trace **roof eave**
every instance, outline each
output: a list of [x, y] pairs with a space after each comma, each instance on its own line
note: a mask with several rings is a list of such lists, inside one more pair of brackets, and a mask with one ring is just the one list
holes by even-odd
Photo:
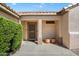
[[39, 15], [37, 16], [44, 15], [57, 15], [57, 13], [55, 12], [18, 12], [18, 14], [22, 16], [23, 15], [28, 15], [26, 16], [33, 15]]
[[4, 10], [10, 14], [16, 17], [17, 18], [19, 18], [19, 15], [12, 10], [12, 12], [9, 7], [7, 7], [4, 3], [0, 3], [0, 8]]
[[72, 9], [78, 6], [79, 6], [79, 3], [76, 4], [71, 6], [65, 9], [64, 7], [61, 11], [60, 11], [56, 14], [62, 15], [68, 12]]

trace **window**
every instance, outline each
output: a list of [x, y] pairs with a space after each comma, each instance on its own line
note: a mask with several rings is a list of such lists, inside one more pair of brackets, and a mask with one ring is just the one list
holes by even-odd
[[55, 24], [55, 21], [46, 21], [46, 24]]

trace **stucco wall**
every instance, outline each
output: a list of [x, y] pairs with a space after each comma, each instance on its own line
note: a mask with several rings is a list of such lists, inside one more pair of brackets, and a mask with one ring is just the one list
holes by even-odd
[[62, 21], [61, 22], [62, 28], [61, 26], [62, 30], [61, 28], [62, 32], [63, 45], [66, 46], [64, 47], [70, 48], [70, 44], [69, 33], [68, 22], [69, 18], [68, 20], [69, 15], [70, 14], [66, 13], [62, 16]]
[[58, 44], [62, 45], [62, 38], [61, 27], [62, 23], [61, 25], [62, 21], [61, 23], [62, 19], [62, 16], [61, 19], [56, 21], [55, 24], [56, 22], [56, 39]]
[[20, 23], [23, 25], [23, 39], [26, 40], [28, 39], [28, 31], [27, 22], [26, 21], [24, 22], [24, 21]]
[[56, 31], [55, 24], [46, 24], [46, 21], [43, 21], [43, 39], [50, 38], [55, 38], [56, 33], [55, 29]]
[[41, 15], [35, 16], [33, 16], [29, 15], [31, 16], [24, 15], [26, 16], [21, 16], [21, 21], [23, 21], [27, 20], [25, 21], [30, 20], [40, 20], [38, 19], [45, 20], [60, 20], [60, 16], [48, 16], [50, 15], [46, 16], [39, 16]]
[[5, 12], [0, 10], [0, 16], [3, 16], [16, 22], [19, 22], [19, 20], [15, 17]]
[[69, 26], [70, 38], [70, 49], [75, 49], [79, 48], [79, 6], [78, 6], [74, 8], [69, 11]]

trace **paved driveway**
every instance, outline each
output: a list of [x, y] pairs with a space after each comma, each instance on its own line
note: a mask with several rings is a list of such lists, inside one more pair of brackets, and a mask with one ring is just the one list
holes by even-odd
[[19, 50], [14, 54], [11, 56], [76, 56], [76, 54], [75, 54], [69, 50], [56, 45], [50, 44], [46, 44], [38, 45], [32, 42], [24, 41], [23, 41], [22, 45], [20, 49], [21, 50]]

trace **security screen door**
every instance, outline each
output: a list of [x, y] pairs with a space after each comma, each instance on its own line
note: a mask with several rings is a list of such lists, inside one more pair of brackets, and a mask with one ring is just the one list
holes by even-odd
[[29, 22], [28, 25], [28, 39], [31, 40], [36, 40], [36, 37], [37, 28], [36, 24], [37, 26], [36, 22]]

